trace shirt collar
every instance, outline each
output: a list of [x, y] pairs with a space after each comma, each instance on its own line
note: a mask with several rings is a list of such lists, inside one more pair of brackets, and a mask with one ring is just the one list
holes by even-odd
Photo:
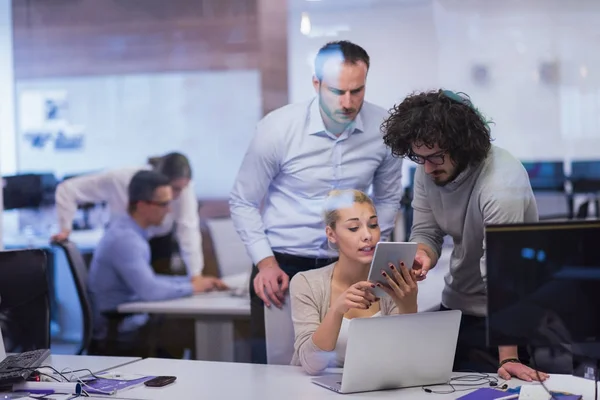
[[[318, 97], [315, 97], [311, 102], [309, 108], [308, 134], [312, 135], [322, 133], [326, 133], [326, 131], [320, 111]], [[358, 114], [354, 121], [349, 125], [346, 131], [349, 130], [349, 134], [356, 133], [360, 133], [364, 132], [364, 127], [361, 114], [362, 114], [362, 109]]]
[[124, 216], [124, 223], [128, 225], [143, 237], [143, 238], [148, 239], [148, 232], [137, 223], [131, 216], [131, 215], [128, 214]]

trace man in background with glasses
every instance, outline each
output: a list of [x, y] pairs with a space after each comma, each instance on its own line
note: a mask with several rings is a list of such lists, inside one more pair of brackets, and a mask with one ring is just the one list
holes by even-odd
[[[419, 165], [415, 173], [412, 205], [414, 217], [410, 240], [419, 244], [413, 270], [420, 280], [425, 279], [429, 270], [435, 266], [441, 254], [444, 236], [449, 235], [453, 238], [454, 246], [442, 296], [442, 310], [457, 309], [463, 312], [454, 366], [455, 371], [474, 370], [480, 372], [497, 372], [502, 379], [510, 379], [511, 375], [527, 381], [537, 380], [536, 372], [522, 363], [516, 345], [492, 349], [487, 347], [485, 319], [487, 304], [484, 231], [486, 224], [536, 222], [538, 218], [537, 206], [527, 173], [520, 161], [505, 150], [492, 145], [489, 124], [465, 95], [443, 90], [411, 95], [390, 110], [390, 115], [383, 124], [384, 140], [394, 155], [409, 158]], [[540, 373], [540, 378], [545, 379], [547, 375]]]
[[[88, 280], [88, 289], [93, 307], [93, 341], [89, 352], [107, 355], [151, 356], [145, 352], [153, 332], [148, 323], [148, 315], [142, 314], [124, 317], [118, 328], [118, 338], [108, 338], [108, 324], [107, 313], [114, 313], [121, 304], [138, 301], [158, 301], [179, 298], [206, 291], [226, 289], [224, 283], [216, 278], [197, 275], [193, 277], [158, 275], [154, 272], [150, 263], [150, 246], [148, 242], [148, 228], [161, 225], [170, 208], [174, 196], [169, 177], [155, 171], [142, 170], [134, 174], [128, 186], [128, 213], [113, 220], [98, 245], [94, 253]], [[160, 325], [159, 342], [165, 348], [175, 348], [168, 356], [175, 356], [180, 353], [178, 343], [190, 343], [193, 348], [193, 329], [184, 329], [181, 324], [175, 325], [169, 322]], [[114, 354], [107, 354], [109, 340], [115, 342], [112, 347]]]

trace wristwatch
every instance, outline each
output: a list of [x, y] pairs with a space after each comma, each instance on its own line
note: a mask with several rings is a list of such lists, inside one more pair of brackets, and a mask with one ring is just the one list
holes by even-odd
[[520, 365], [521, 361], [517, 358], [509, 358], [502, 360], [499, 364], [499, 368], [502, 368], [505, 364], [510, 363], [519, 363]]

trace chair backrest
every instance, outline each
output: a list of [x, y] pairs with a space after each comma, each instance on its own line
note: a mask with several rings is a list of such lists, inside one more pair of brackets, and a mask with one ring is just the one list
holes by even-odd
[[222, 277], [251, 272], [252, 262], [243, 243], [238, 235], [231, 218], [212, 218], [205, 221], [211, 235], [221, 278]]
[[267, 364], [284, 365], [290, 365], [294, 352], [294, 342], [295, 336], [291, 313], [291, 304], [289, 292], [285, 296], [284, 306], [280, 309], [273, 305], [269, 308], [265, 306], [264, 312], [267, 358]]
[[600, 191], [600, 161], [592, 161], [581, 160], [571, 162], [571, 169], [570, 180], [572, 187], [573, 193], [596, 193]]
[[82, 343], [76, 354], [83, 354], [88, 348], [92, 339], [93, 329], [93, 318], [91, 302], [87, 289], [88, 273], [88, 267], [81, 253], [75, 244], [70, 241], [65, 241], [54, 244], [64, 250], [69, 267], [71, 271], [79, 299], [82, 312], [83, 322], [83, 328]]
[[39, 349], [50, 349], [50, 312], [49, 281], [47, 273], [50, 253], [41, 249], [29, 249], [0, 252], [0, 326], [2, 330], [6, 352], [15, 353]]

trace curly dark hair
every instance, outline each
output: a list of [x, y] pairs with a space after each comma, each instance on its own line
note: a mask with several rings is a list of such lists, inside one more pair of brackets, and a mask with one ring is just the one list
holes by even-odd
[[490, 133], [489, 123], [472, 104], [468, 96], [463, 93], [458, 94], [447, 90], [438, 90], [429, 92], [413, 93], [389, 110], [389, 116], [383, 123], [381, 127], [385, 143], [391, 150], [394, 155], [400, 157], [410, 157], [412, 153], [412, 144], [432, 148], [437, 144], [440, 149], [447, 151], [455, 163], [462, 167], [478, 164], [484, 160], [490, 150], [492, 139]]

